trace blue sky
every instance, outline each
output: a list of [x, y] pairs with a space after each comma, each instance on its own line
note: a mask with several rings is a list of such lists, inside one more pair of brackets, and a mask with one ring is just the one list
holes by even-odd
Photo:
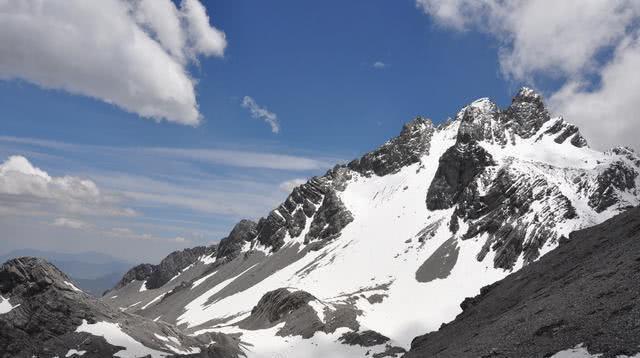
[[[403, 124], [419, 114], [440, 122], [455, 114], [459, 108], [479, 97], [489, 97], [504, 107], [521, 84], [534, 85], [551, 97], [577, 77], [571, 68], [556, 76], [557, 63], [538, 72], [521, 74], [507, 72], [505, 50], [518, 59], [518, 43], [502, 35], [506, 30], [495, 30], [482, 23], [463, 22], [425, 0], [377, 0], [306, 2], [297, 1], [215, 0], [202, 2], [213, 28], [225, 33], [226, 46], [194, 48], [194, 60], [180, 62], [195, 84], [200, 123], [196, 126], [148, 118], [118, 104], [67, 86], [43, 85], [43, 80], [17, 65], [2, 67], [9, 50], [0, 51], [0, 105], [2, 109], [2, 129], [0, 133], [0, 163], [13, 155], [24, 156], [32, 165], [54, 177], [68, 176], [92, 180], [112, 207], [131, 210], [131, 215], [80, 212], [49, 203], [43, 211], [21, 202], [20, 210], [7, 210], [0, 218], [0, 225], [12, 238], [1, 250], [34, 247], [62, 251], [100, 250], [131, 260], [155, 260], [180, 247], [208, 244], [224, 236], [236, 221], [244, 217], [258, 219], [286, 197], [290, 182], [321, 174], [332, 164], [349, 160], [374, 148], [398, 133]], [[249, 95], [261, 109], [278, 118], [278, 134], [262, 119], [253, 117], [242, 101]], [[127, 64], [112, 63], [113, 67], [99, 67], [103, 79], [126, 74]], [[609, 40], [595, 50], [613, 52], [624, 39]], [[599, 71], [607, 66], [606, 59], [596, 65], [596, 72], [583, 72], [595, 81], [602, 79]]]

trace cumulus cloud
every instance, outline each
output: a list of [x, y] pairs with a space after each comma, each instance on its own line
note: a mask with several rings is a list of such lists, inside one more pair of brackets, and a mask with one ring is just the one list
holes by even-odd
[[226, 45], [225, 33], [211, 26], [206, 10], [198, 0], [183, 0], [179, 8], [170, 0], [105, 0], [88, 2], [83, 0], [19, 1], [0, 1], [0, 79], [22, 79], [48, 89], [61, 89], [71, 93], [92, 97], [115, 105], [125, 110], [145, 117], [196, 126], [201, 120], [196, 99], [195, 82], [187, 70], [188, 64], [197, 61], [198, 56], [222, 56]]
[[458, 31], [476, 30], [492, 35], [500, 44], [499, 53], [500, 69], [505, 77], [516, 82], [525, 82], [534, 86], [550, 78], [561, 83], [560, 90], [550, 90], [550, 103], [554, 111], [580, 126], [592, 145], [602, 148], [620, 144], [634, 145], [638, 148], [637, 138], [640, 134], [635, 113], [630, 109], [640, 98], [640, 72], [632, 69], [639, 64], [636, 55], [638, 48], [638, 24], [640, 20], [640, 2], [632, 0], [600, 1], [568, 0], [564, 1], [542, 0], [535, 1], [497, 0], [417, 0], [417, 5], [442, 26]]
[[294, 188], [307, 182], [307, 179], [301, 178], [296, 178], [294, 179], [288, 180], [281, 183], [279, 186], [280, 189], [285, 192], [291, 192]]
[[11, 156], [4, 163], [0, 164], [0, 198], [2, 198], [2, 206], [14, 213], [25, 211], [33, 213], [54, 211], [83, 214], [95, 214], [117, 216], [129, 216], [134, 214], [133, 210], [115, 206], [115, 199], [101, 192], [95, 183], [90, 180], [71, 176], [53, 177], [44, 171], [34, 166], [24, 156]]
[[242, 102], [242, 106], [250, 111], [252, 117], [257, 119], [261, 119], [270, 125], [273, 133], [279, 133], [280, 129], [279, 122], [275, 113], [271, 112], [265, 107], [260, 107], [253, 98], [249, 96], [245, 96]]

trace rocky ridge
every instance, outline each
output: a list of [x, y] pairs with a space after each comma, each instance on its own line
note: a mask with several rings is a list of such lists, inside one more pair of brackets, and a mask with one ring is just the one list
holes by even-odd
[[[145, 318], [116, 310], [75, 287], [69, 278], [54, 266], [41, 258], [23, 257], [7, 261], [0, 269], [0, 294], [3, 301], [7, 300], [12, 309], [0, 311], [0, 357], [69, 357], [76, 352], [77, 356], [90, 357], [103, 357], [125, 354], [131, 354], [130, 350], [152, 355], [177, 356], [184, 354], [197, 353], [204, 357], [238, 357], [238, 341], [229, 340], [224, 344], [211, 344], [210, 337], [193, 338], [184, 334], [174, 326], [163, 322], [155, 322]], [[213, 350], [229, 352], [225, 355], [212, 355]], [[113, 337], [127, 337], [125, 341]], [[129, 346], [120, 345], [128, 341]], [[213, 335], [220, 339], [222, 335]]]
[[161, 287], [186, 268], [201, 258], [214, 256], [216, 253], [217, 246], [213, 245], [207, 247], [203, 246], [195, 247], [173, 252], [163, 259], [158, 265], [154, 265], [146, 263], [136, 266], [127, 272], [120, 281], [113, 289], [120, 289], [133, 281], [144, 281], [146, 289], [153, 289]]

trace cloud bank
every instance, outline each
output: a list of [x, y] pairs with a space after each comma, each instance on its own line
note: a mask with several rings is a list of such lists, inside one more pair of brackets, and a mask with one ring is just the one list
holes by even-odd
[[[24, 156], [11, 156], [4, 163], [0, 164], [0, 207], [3, 213], [21, 214], [70, 213], [84, 215], [130, 216], [135, 214], [133, 210], [118, 207], [114, 198], [104, 194], [93, 181], [71, 176], [54, 177], [34, 166]], [[58, 221], [53, 223], [59, 226], [70, 226], [71, 222], [67, 221]]]
[[144, 117], [196, 126], [201, 120], [196, 99], [195, 81], [188, 72], [187, 65], [198, 62], [198, 56], [223, 56], [226, 45], [225, 34], [209, 24], [210, 20], [203, 5], [197, 0], [183, 0], [178, 8], [171, 0], [105, 0], [95, 1], [73, 0], [24, 0], [20, 1], [0, 1], [0, 79], [21, 79], [48, 89], [57, 89], [98, 99]]
[[554, 112], [579, 125], [592, 146], [603, 149], [620, 144], [630, 145], [640, 149], [637, 139], [640, 135], [640, 128], [634, 104], [640, 101], [640, 71], [633, 70], [640, 67], [640, 2], [632, 0], [601, 1], [597, 0], [536, 0], [517, 1], [513, 0], [417, 0], [417, 5], [443, 27], [458, 31], [476, 30], [489, 34], [498, 40], [500, 69], [503, 75], [510, 80], [534, 85], [550, 80], [560, 82], [560, 87], [549, 91], [549, 102]]
[[264, 121], [270, 125], [272, 132], [276, 134], [280, 132], [280, 127], [279, 122], [275, 113], [269, 111], [267, 108], [259, 106], [253, 98], [249, 96], [245, 96], [242, 102], [242, 106], [250, 111], [252, 117], [256, 119], [260, 119]]

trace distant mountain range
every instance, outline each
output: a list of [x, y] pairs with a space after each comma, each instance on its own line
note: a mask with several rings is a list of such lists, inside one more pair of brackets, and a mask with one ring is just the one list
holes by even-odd
[[125, 272], [131, 267], [131, 263], [97, 252], [62, 253], [32, 249], [19, 249], [4, 255], [0, 256], [0, 262], [4, 262], [10, 259], [18, 257], [41, 257], [52, 263], [72, 278], [75, 283], [86, 292], [90, 293], [98, 297], [105, 291], [113, 287], [120, 279]]

